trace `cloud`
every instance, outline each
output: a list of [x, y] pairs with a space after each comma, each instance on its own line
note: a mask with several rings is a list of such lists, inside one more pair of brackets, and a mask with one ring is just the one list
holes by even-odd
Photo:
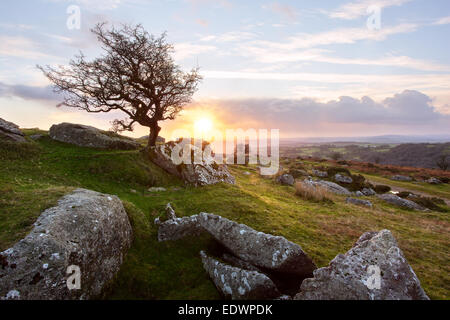
[[450, 16], [446, 16], [448, 17], [444, 17], [437, 19], [434, 23], [433, 21], [433, 25], [443, 25], [450, 24]]
[[56, 58], [52, 56], [43, 52], [40, 44], [28, 38], [21, 36], [4, 36], [0, 35], [0, 55], [5, 56], [13, 57], [30, 59], [51, 58]]
[[360, 1], [350, 2], [343, 5], [334, 10], [327, 13], [329, 17], [333, 18], [337, 18], [341, 19], [350, 20], [356, 19], [367, 15], [367, 9], [372, 6], [377, 7], [381, 9], [386, 8], [392, 6], [400, 6], [412, 0], [362, 0]]
[[27, 100], [31, 100], [52, 101], [54, 102], [61, 101], [61, 96], [53, 91], [52, 86], [48, 86], [40, 87], [36, 86], [20, 85], [13, 85], [5, 84], [0, 82], [0, 97], [18, 97]]
[[[224, 123], [235, 128], [279, 128], [285, 134], [299, 134], [306, 131], [311, 132], [319, 128], [325, 128], [328, 134], [333, 134], [333, 129], [345, 127], [355, 134], [364, 134], [356, 131], [375, 127], [391, 128], [390, 133], [399, 129], [417, 130], [417, 128], [427, 126], [434, 129], [446, 130], [450, 124], [450, 116], [439, 113], [432, 104], [431, 98], [420, 92], [412, 90], [407, 90], [378, 102], [366, 96], [359, 99], [347, 96], [326, 102], [319, 102], [311, 98], [293, 99], [277, 99], [273, 98], [257, 99], [229, 99], [200, 101], [190, 107], [197, 108], [207, 105], [210, 113], [214, 114]], [[316, 135], [322, 135], [324, 132], [316, 132]]]
[[179, 43], [175, 44], [175, 59], [180, 60], [203, 53], [207, 53], [216, 51], [218, 49], [214, 46], [210, 45], [201, 45], [189, 43], [185, 42], [186, 43]]
[[222, 42], [236, 42], [249, 40], [257, 37], [256, 33], [241, 31], [231, 31], [218, 35], [211, 35], [205, 36], [199, 39], [199, 41], [204, 42], [211, 42], [213, 41], [221, 43]]

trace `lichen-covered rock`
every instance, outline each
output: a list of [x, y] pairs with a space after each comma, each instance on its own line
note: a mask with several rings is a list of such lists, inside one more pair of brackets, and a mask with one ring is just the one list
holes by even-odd
[[264, 268], [271, 271], [292, 274], [296, 276], [305, 277], [310, 276], [316, 267], [309, 256], [305, 253], [299, 245], [295, 244], [280, 236], [275, 236], [256, 231], [247, 226], [213, 214], [205, 213], [181, 218], [177, 218], [172, 208], [168, 209], [168, 219], [162, 223], [158, 217], [155, 222], [158, 226], [158, 241], [177, 240], [187, 236], [198, 235], [203, 232], [207, 232], [237, 257], [245, 262], [257, 267]]
[[379, 232], [369, 232], [362, 235], [353, 248], [344, 254], [340, 254], [333, 259], [328, 267], [321, 268], [314, 271], [314, 278], [304, 280], [298, 293], [294, 298], [300, 300], [429, 300], [421, 286], [419, 280], [404, 256], [395, 239], [389, 230], [383, 230]]
[[207, 213], [199, 213], [199, 221], [202, 227], [237, 257], [254, 265], [268, 270], [292, 274], [305, 277], [312, 274], [312, 272], [316, 267], [312, 260], [302, 249], [299, 245], [295, 244], [280, 236], [275, 236], [256, 231], [249, 227], [216, 215]]
[[[202, 160], [200, 163], [194, 163], [194, 161], [189, 161], [192, 163], [185, 163], [175, 164], [172, 160], [172, 151], [176, 145], [175, 142], [169, 142], [165, 144], [152, 147], [150, 154], [151, 161], [163, 169], [172, 174], [179, 177], [188, 183], [197, 186], [208, 185], [223, 182], [233, 184], [235, 183], [235, 178], [230, 174], [226, 165]], [[196, 146], [190, 146], [194, 151], [198, 149]]]
[[404, 199], [394, 194], [387, 193], [385, 194], [377, 195], [377, 197], [389, 203], [397, 206], [400, 207], [408, 209], [421, 211], [425, 211], [427, 209], [420, 205], [410, 200], [406, 199]]
[[218, 290], [226, 297], [230, 297], [235, 300], [248, 300], [269, 299], [273, 299], [281, 295], [270, 278], [263, 274], [256, 271], [251, 271], [227, 265], [207, 256], [202, 250], [200, 253], [204, 268], [210, 276]]
[[373, 205], [372, 205], [371, 201], [367, 200], [351, 198], [350, 197], [346, 199], [346, 202], [349, 203], [357, 205], [365, 206], [371, 208], [372, 208]]
[[335, 181], [341, 183], [351, 184], [353, 181], [353, 179], [351, 177], [337, 173], [334, 178]]
[[293, 185], [295, 181], [294, 177], [290, 174], [283, 174], [277, 178], [277, 182], [283, 185], [287, 185], [291, 186]]
[[376, 195], [376, 192], [371, 188], [364, 188], [360, 191], [366, 196], [371, 196]]
[[[132, 242], [132, 229], [127, 215], [121, 201], [117, 197], [83, 189], [79, 189], [61, 198], [56, 206], [45, 210], [36, 221], [33, 229], [26, 237], [15, 244], [12, 248], [0, 253], [0, 299], [41, 299], [45, 300], [66, 299], [85, 299], [94, 298], [100, 295], [105, 284], [110, 281], [119, 269], [125, 255]], [[80, 273], [80, 289], [69, 290], [67, 282], [69, 276], [68, 267], [73, 265], [79, 267]]]
[[23, 133], [22, 133], [17, 125], [13, 123], [0, 118], [0, 141], [22, 142], [26, 142], [26, 140]]
[[158, 227], [158, 241], [162, 241], [177, 240], [183, 238], [187, 236], [192, 236], [199, 235], [205, 231], [199, 222], [198, 215], [194, 215], [180, 218], [176, 217], [175, 212], [169, 203], [166, 208], [167, 220], [163, 222], [160, 221], [159, 217], [155, 219], [155, 223]]
[[443, 183], [438, 179], [434, 177], [432, 177], [427, 180], [425, 181], [430, 184], [436, 184], [434, 185], [441, 184]]
[[68, 123], [62, 123], [57, 125], [54, 125], [50, 128], [49, 135], [52, 139], [62, 142], [68, 143], [84, 147], [89, 147], [103, 149], [135, 150], [139, 148], [140, 144], [132, 139], [117, 135], [116, 134], [103, 131], [91, 126]]
[[352, 193], [347, 189], [333, 182], [329, 181], [322, 180], [316, 181], [308, 179], [305, 179], [304, 182], [305, 183], [314, 187], [319, 186], [326, 188], [329, 191], [336, 194], [341, 195], [345, 195], [350, 196]]

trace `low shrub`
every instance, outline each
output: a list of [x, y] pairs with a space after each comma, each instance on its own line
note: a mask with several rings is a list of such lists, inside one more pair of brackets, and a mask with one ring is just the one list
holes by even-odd
[[375, 192], [379, 194], [386, 193], [390, 191], [391, 191], [391, 187], [390, 187], [386, 185], [375, 185], [373, 189], [374, 189]]
[[329, 177], [333, 177], [336, 175], [334, 174], [341, 173], [341, 174], [343, 173], [349, 176], [351, 176], [351, 175], [350, 171], [346, 168], [338, 167], [330, 167], [326, 169], [327, 172]]
[[38, 144], [34, 142], [14, 143], [15, 142], [1, 141], [0, 139], [0, 160], [19, 160], [32, 159], [38, 157], [41, 153], [42, 149]]
[[318, 202], [326, 202], [333, 203], [330, 192], [324, 187], [319, 186], [315, 186], [302, 182], [297, 182], [295, 185], [295, 194], [300, 197], [306, 200]]
[[447, 212], [450, 211], [446, 208], [441, 207], [437, 205], [433, 199], [428, 197], [416, 197], [408, 199], [428, 209], [434, 211], [443, 212]]

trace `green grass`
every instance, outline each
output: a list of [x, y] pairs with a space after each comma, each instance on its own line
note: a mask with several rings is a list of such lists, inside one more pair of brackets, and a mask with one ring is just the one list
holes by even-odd
[[[41, 211], [55, 204], [61, 195], [77, 187], [81, 187], [117, 195], [123, 200], [133, 227], [135, 240], [120, 270], [104, 298], [111, 299], [219, 299], [219, 294], [203, 269], [199, 255], [199, 250], [206, 249], [211, 252], [219, 250], [216, 243], [208, 235], [161, 243], [157, 242], [157, 229], [153, 223], [155, 217], [164, 215], [164, 206], [170, 201], [180, 217], [195, 214], [203, 211], [218, 214], [261, 231], [282, 236], [300, 245], [313, 259], [319, 267], [326, 266], [337, 254], [347, 252], [362, 233], [372, 230], [390, 229], [398, 240], [401, 247], [429, 296], [435, 299], [450, 299], [450, 219], [449, 215], [435, 212], [416, 212], [397, 209], [373, 197], [374, 209], [369, 209], [344, 203], [345, 197], [333, 196], [334, 204], [309, 202], [294, 195], [294, 187], [280, 186], [272, 180], [259, 177], [254, 167], [234, 166], [230, 168], [237, 181], [236, 185], [221, 184], [197, 188], [185, 186], [180, 180], [169, 175], [150, 163], [137, 151], [104, 151], [77, 147], [44, 138], [10, 152], [10, 146], [0, 145], [0, 214], [0, 250], [6, 249], [26, 234]], [[152, 186], [161, 186], [168, 188], [166, 192], [151, 193], [146, 190]], [[252, 172], [250, 176], [244, 175], [244, 171]], [[35, 150], [27, 154], [26, 149]]]

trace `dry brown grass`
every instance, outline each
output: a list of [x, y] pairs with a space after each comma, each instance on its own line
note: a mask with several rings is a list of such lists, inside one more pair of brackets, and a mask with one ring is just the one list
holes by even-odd
[[314, 201], [319, 202], [332, 202], [332, 199], [331, 194], [325, 187], [317, 186], [313, 186], [303, 182], [297, 182], [295, 185], [296, 195], [306, 200]]

